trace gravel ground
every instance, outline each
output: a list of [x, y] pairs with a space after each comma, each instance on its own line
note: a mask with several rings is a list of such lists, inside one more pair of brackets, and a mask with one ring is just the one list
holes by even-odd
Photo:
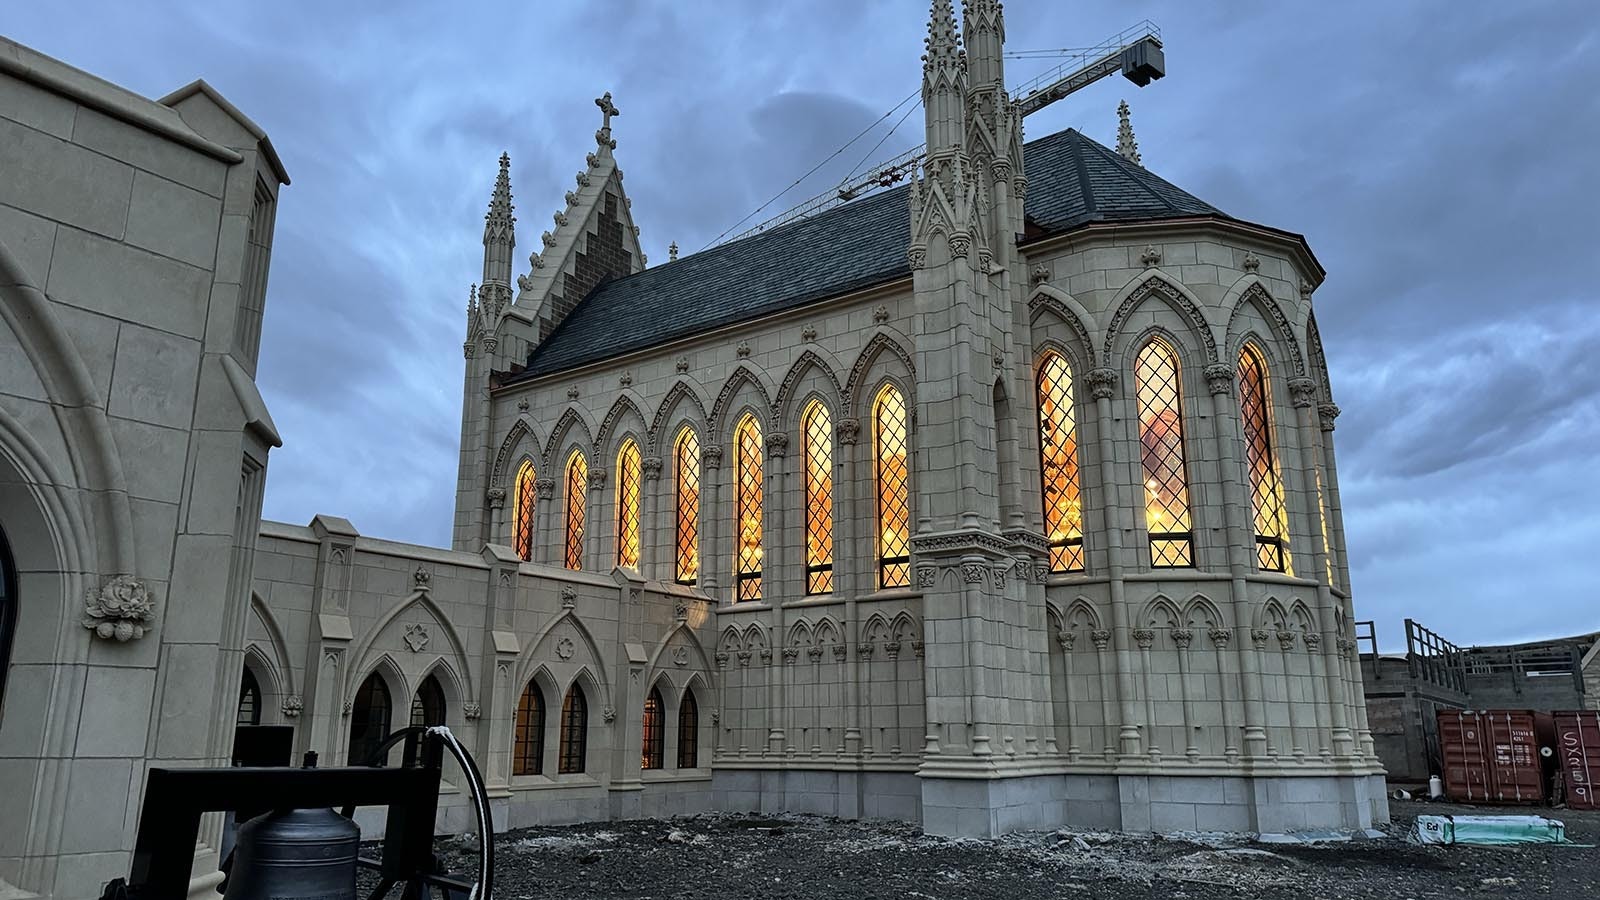
[[[992, 840], [955, 840], [925, 837], [911, 826], [802, 817], [709, 816], [527, 829], [499, 836], [495, 896], [501, 900], [632, 898], [639, 900], [782, 900], [786, 898], [918, 898], [924, 900], [1071, 898], [1157, 898], [1164, 900], [1210, 900], [1214, 898], [1292, 898], [1296, 900], [1339, 900], [1343, 898], [1600, 898], [1600, 848], [1567, 846], [1483, 847], [1426, 847], [1408, 844], [1403, 837], [1418, 813], [1541, 814], [1564, 821], [1571, 841], [1600, 844], [1600, 812], [1470, 807], [1396, 802], [1389, 836], [1379, 839], [1315, 845], [1254, 844], [1223, 836], [1155, 838], [1068, 831], [1019, 834]], [[443, 839], [440, 850], [458, 864], [467, 859], [461, 842]]]

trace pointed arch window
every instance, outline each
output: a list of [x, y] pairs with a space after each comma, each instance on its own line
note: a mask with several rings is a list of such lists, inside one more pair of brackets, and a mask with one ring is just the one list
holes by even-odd
[[530, 561], [532, 556], [536, 494], [536, 477], [534, 467], [531, 460], [524, 460], [518, 470], [515, 481], [514, 495], [513, 548], [521, 560]]
[[566, 569], [581, 570], [583, 566], [583, 545], [584, 541], [588, 475], [587, 462], [581, 451], [575, 450], [569, 458], [566, 469], [565, 488], [565, 547], [564, 562]]
[[1152, 567], [1186, 567], [1192, 565], [1193, 541], [1184, 448], [1179, 363], [1175, 350], [1162, 338], [1153, 338], [1138, 354], [1135, 367], [1135, 390], [1138, 409], [1147, 530]]
[[543, 773], [545, 722], [545, 704], [542, 691], [534, 680], [530, 680], [522, 694], [516, 711], [513, 768], [513, 775], [538, 775]]
[[1055, 572], [1082, 572], [1084, 568], [1082, 505], [1078, 459], [1078, 439], [1072, 368], [1061, 355], [1052, 352], [1045, 355], [1038, 368], [1037, 385], [1044, 520], [1050, 547], [1050, 571]]
[[684, 426], [674, 444], [675, 478], [675, 579], [679, 584], [696, 584], [700, 562], [698, 541], [699, 529], [701, 475], [699, 439], [691, 427]]
[[906, 587], [910, 585], [910, 519], [907, 415], [903, 397], [893, 385], [885, 385], [878, 393], [873, 410], [877, 524], [878, 588]]
[[764, 464], [761, 428], [754, 415], [747, 414], [739, 421], [735, 435], [736, 446], [735, 463], [736, 567], [737, 601], [761, 600], [763, 593], [762, 579], [764, 554], [763, 545], [763, 474]]
[[560, 749], [557, 773], [564, 774], [581, 773], [585, 771], [586, 759], [587, 705], [585, 694], [580, 685], [574, 683], [568, 692], [563, 703], [560, 733]]
[[1334, 549], [1330, 541], [1330, 534], [1328, 526], [1328, 514], [1327, 499], [1324, 490], [1320, 464], [1315, 469], [1315, 485], [1317, 492], [1317, 499], [1319, 519], [1324, 551], [1326, 583], [1332, 587], [1338, 587], [1334, 569]]
[[678, 749], [677, 768], [698, 768], [698, 713], [697, 704], [692, 690], [686, 688], [678, 713]]
[[642, 769], [651, 770], [664, 768], [664, 706], [658, 689], [653, 687], [645, 702], [642, 721]]
[[365, 766], [390, 732], [391, 712], [391, 703], [389, 691], [382, 677], [375, 671], [363, 681], [352, 704], [350, 718], [348, 766]]
[[820, 401], [812, 400], [802, 417], [806, 529], [806, 594], [826, 594], [833, 592], [833, 525], [834, 521], [833, 482], [833, 428], [829, 411]]
[[260, 724], [261, 716], [262, 693], [257, 679], [251, 669], [247, 667], [243, 669], [239, 701], [236, 713], [236, 726], [254, 726]]
[[625, 568], [638, 569], [640, 557], [641, 456], [637, 443], [629, 438], [618, 452], [617, 463], [616, 504], [617, 510], [616, 532], [617, 550], [617, 565]]
[[1270, 387], [1265, 361], [1256, 349], [1247, 345], [1241, 351], [1237, 368], [1241, 420], [1245, 446], [1245, 455], [1251, 495], [1257, 566], [1260, 570], [1293, 573], [1289, 552], [1287, 519], [1283, 488], [1273, 434]]
[[446, 708], [443, 690], [436, 677], [431, 674], [423, 680], [413, 698], [410, 715], [410, 725], [416, 727], [424, 727], [441, 726], [445, 724]]

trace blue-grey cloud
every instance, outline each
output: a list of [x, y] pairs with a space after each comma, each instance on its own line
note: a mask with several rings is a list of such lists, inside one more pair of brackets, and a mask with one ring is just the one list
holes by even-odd
[[[1600, 195], [1600, 27], [1587, 0], [1468, 6], [1450, 2], [1139, 4], [1099, 2], [1008, 4], [1012, 49], [1087, 46], [1147, 15], [1163, 26], [1170, 76], [1141, 91], [1119, 80], [1098, 85], [1027, 120], [1031, 136], [1071, 126], [1110, 143], [1117, 99], [1129, 98], [1146, 165], [1232, 214], [1305, 234], [1330, 274], [1315, 298], [1339, 404], [1339, 467], [1357, 606], [1393, 647], [1400, 618], [1414, 616], [1464, 644], [1600, 629], [1588, 565], [1600, 536], [1600, 481], [1589, 473], [1600, 438], [1600, 366], [1595, 365], [1594, 198]], [[788, 4], [627, 2], [475, 5], [445, 14], [437, 3], [244, 5], [178, 0], [157, 16], [121, 3], [19, 5], [5, 16], [9, 36], [152, 97], [203, 75], [268, 130], [295, 178], [281, 204], [259, 377], [287, 443], [273, 455], [266, 514], [301, 523], [320, 510], [349, 516], [365, 533], [432, 544], [447, 543], [455, 475], [465, 288], [479, 277], [481, 219], [500, 151], [512, 153], [522, 263], [592, 146], [595, 95], [610, 89], [620, 107], [617, 150], [649, 256], [702, 247], [917, 88], [926, 3], [916, 0]], [[828, 188], [858, 161], [858, 144], [750, 223]], [[921, 140], [916, 113], [880, 150], [884, 157]], [[1013, 64], [1014, 83], [1046, 64]]]

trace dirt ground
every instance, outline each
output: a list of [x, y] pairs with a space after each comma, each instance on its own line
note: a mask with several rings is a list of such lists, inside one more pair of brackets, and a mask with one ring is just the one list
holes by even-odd
[[[918, 898], [922, 900], [1033, 900], [1037, 898], [1161, 898], [1165, 900], [1210, 900], [1214, 898], [1291, 898], [1295, 900], [1466, 898], [1600, 898], [1600, 848], [1575, 846], [1429, 847], [1408, 844], [1403, 837], [1417, 814], [1539, 814], [1565, 822], [1569, 839], [1582, 844], [1600, 844], [1600, 812], [1499, 808], [1397, 802], [1385, 838], [1318, 845], [1264, 845], [1215, 836], [1156, 838], [1065, 831], [1018, 834], [988, 841], [928, 838], [906, 824], [852, 822], [811, 817], [705, 816], [522, 830], [498, 837], [495, 895], [500, 900], [631, 898], [638, 900], [783, 900], [787, 898]], [[442, 848], [454, 860], [466, 860], [461, 843], [445, 841]]]

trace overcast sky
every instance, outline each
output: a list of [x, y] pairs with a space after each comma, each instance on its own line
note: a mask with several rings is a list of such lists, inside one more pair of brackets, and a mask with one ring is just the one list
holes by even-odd
[[[1145, 166], [1234, 216], [1304, 234], [1330, 274], [1315, 300], [1339, 404], [1338, 455], [1358, 618], [1377, 618], [1386, 649], [1396, 649], [1403, 617], [1414, 617], [1461, 644], [1527, 639], [1600, 629], [1596, 571], [1600, 555], [1600, 364], [1594, 264], [1600, 256], [1600, 7], [1591, 2], [1172, 2], [1013, 0], [1007, 6], [1008, 50], [1091, 46], [1148, 16], [1162, 28], [1170, 76], [1142, 90], [1108, 79], [1026, 120], [1031, 138], [1071, 126], [1113, 145], [1118, 99], [1129, 99]], [[766, 2], [233, 3], [164, 3], [8, 3], [0, 26], [10, 37], [153, 98], [203, 76], [269, 132], [293, 179], [280, 204], [260, 367], [261, 387], [287, 444], [272, 455], [265, 516], [302, 524], [319, 511], [346, 516], [366, 535], [447, 546], [457, 465], [465, 294], [480, 273], [482, 218], [501, 151], [512, 154], [520, 271], [593, 145], [597, 95], [609, 89], [621, 111], [613, 133], [647, 254], [658, 263], [673, 239], [687, 252], [702, 247], [917, 89], [927, 8], [923, 0]], [[916, 113], [878, 149], [881, 157], [921, 141]], [[769, 214], [829, 186], [819, 178], [772, 206]], [[823, 175], [846, 172], [871, 145], [857, 145]], [[1012, 84], [1044, 66], [1012, 62]]]

